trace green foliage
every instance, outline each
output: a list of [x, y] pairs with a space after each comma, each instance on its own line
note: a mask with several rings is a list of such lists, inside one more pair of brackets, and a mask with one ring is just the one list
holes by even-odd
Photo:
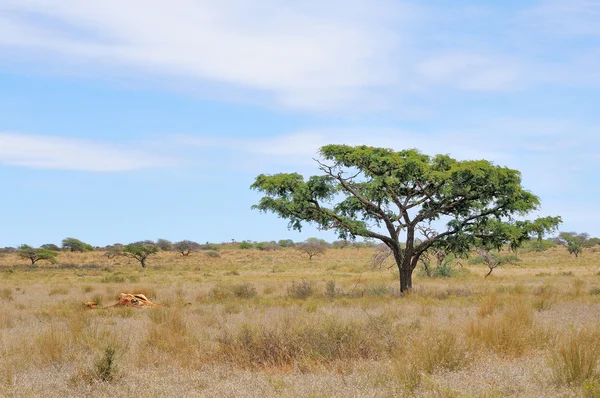
[[58, 253], [54, 251], [41, 248], [34, 248], [28, 245], [23, 245], [19, 246], [18, 251], [18, 256], [21, 258], [30, 260], [32, 265], [41, 260], [46, 260], [53, 264], [57, 263], [57, 257]]
[[437, 267], [433, 270], [432, 277], [443, 278], [449, 278], [453, 276], [454, 274], [454, 270], [448, 262], [446, 262]]
[[105, 253], [104, 254], [107, 258], [111, 259], [118, 256], [122, 256], [123, 254], [123, 250], [124, 246], [120, 244], [114, 244], [116, 245], [108, 246]]
[[590, 238], [589, 234], [587, 233], [565, 232], [561, 232], [556, 239], [557, 242], [565, 246], [570, 254], [573, 254], [577, 257], [582, 253], [584, 248], [589, 247], [593, 247], [596, 243], [598, 238]]
[[279, 246], [283, 248], [290, 247], [294, 247], [295, 245], [294, 241], [290, 239], [283, 239], [285, 240], [280, 240], [277, 242]]
[[115, 377], [117, 372], [116, 359], [116, 349], [112, 346], [107, 346], [104, 350], [103, 354], [96, 362], [94, 368], [94, 374], [98, 380], [104, 382], [108, 382], [112, 381]]
[[556, 247], [556, 243], [553, 241], [549, 239], [545, 239], [541, 240], [534, 240], [529, 243], [529, 244], [524, 246], [523, 248], [523, 252], [535, 251], [536, 252], [542, 252], [547, 250], [553, 247]]
[[91, 245], [74, 238], [69, 238], [62, 239], [62, 249], [66, 251], [74, 252], [78, 252], [93, 251], [94, 247]]
[[122, 255], [127, 256], [125, 257], [133, 258], [140, 262], [140, 264], [144, 269], [147, 265], [146, 262], [149, 256], [153, 255], [159, 252], [160, 249], [151, 241], [143, 241], [129, 244], [123, 247], [122, 251]]
[[245, 242], [240, 242], [239, 247], [241, 249], [251, 249], [255, 246], [249, 242], [247, 242], [243, 241]]
[[202, 245], [199, 244], [193, 241], [187, 240], [182, 240], [184, 241], [177, 242], [173, 244], [173, 248], [184, 256], [188, 256], [190, 253], [195, 252], [202, 250]]
[[331, 246], [333, 247], [342, 249], [350, 246], [352, 242], [343, 239], [341, 240], [337, 240], [333, 242], [332, 242]]
[[255, 248], [259, 250], [265, 251], [269, 251], [279, 249], [280, 247], [276, 242], [272, 241], [270, 242], [260, 242], [255, 244]]
[[57, 251], [57, 252], [61, 250], [56, 244], [44, 244], [39, 247], [42, 249], [44, 249], [53, 251]]
[[170, 251], [174, 249], [174, 247], [173, 243], [168, 240], [164, 239], [159, 239], [156, 242], [156, 244], [159, 248], [160, 250], [165, 251]]
[[[521, 187], [521, 175], [517, 170], [496, 166], [486, 160], [460, 161], [445, 155], [427, 156], [414, 149], [398, 151], [366, 146], [328, 145], [319, 149], [323, 160], [318, 162], [321, 175], [312, 176], [305, 180], [299, 173], [285, 173], [257, 176], [251, 188], [265, 194], [253, 208], [265, 212], [272, 212], [289, 221], [288, 227], [300, 231], [304, 223], [315, 224], [319, 229], [336, 231], [340, 239], [353, 239], [357, 236], [381, 241], [392, 250], [399, 271], [401, 293], [412, 287], [412, 273], [421, 255], [433, 245], [455, 253], [465, 253], [475, 246], [500, 246], [507, 244], [515, 248], [533, 237], [540, 239], [546, 233], [555, 229], [560, 222], [560, 217], [548, 217], [530, 221], [515, 221], [514, 216], [523, 216], [537, 209], [540, 203], [539, 198]], [[418, 228], [441, 218], [447, 220], [446, 229], [428, 239], [416, 241]], [[405, 237], [405, 241], [400, 243], [400, 236]]]

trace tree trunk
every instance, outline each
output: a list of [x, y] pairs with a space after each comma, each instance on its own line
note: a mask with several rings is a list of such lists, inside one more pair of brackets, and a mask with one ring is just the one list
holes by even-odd
[[410, 258], [405, 252], [403, 257], [399, 251], [393, 251], [394, 258], [396, 262], [399, 272], [400, 291], [400, 295], [402, 295], [409, 291], [412, 287], [412, 271]]
[[145, 264], [146, 258], [144, 257], [143, 256], [140, 260], [141, 266], [144, 268], [146, 268], [146, 262]]

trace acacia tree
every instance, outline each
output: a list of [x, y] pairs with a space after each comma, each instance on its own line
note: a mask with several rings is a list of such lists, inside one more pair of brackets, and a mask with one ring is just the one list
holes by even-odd
[[63, 250], [73, 252], [78, 252], [93, 251], [94, 247], [87, 243], [81, 241], [75, 238], [68, 237], [62, 240], [62, 246]]
[[[380, 240], [390, 249], [399, 271], [400, 293], [412, 288], [412, 274], [424, 252], [434, 245], [442, 246], [451, 251], [464, 252], [477, 242], [495, 241], [493, 223], [506, 226], [503, 239], [509, 239], [512, 245], [518, 245], [536, 234], [540, 236], [560, 222], [560, 217], [547, 217], [544, 222], [515, 222], [514, 216], [523, 216], [537, 209], [540, 203], [539, 198], [521, 186], [521, 176], [519, 171], [495, 165], [486, 160], [460, 161], [445, 155], [428, 156], [414, 149], [398, 151], [367, 146], [327, 145], [319, 150], [322, 160], [317, 160], [321, 175], [312, 176], [306, 180], [298, 173], [284, 173], [258, 176], [250, 187], [265, 194], [253, 208], [265, 212], [272, 212], [289, 221], [288, 227], [301, 231], [304, 222], [314, 223], [322, 230], [335, 230], [341, 239], [354, 239], [358, 236]], [[434, 221], [445, 222], [446, 228], [431, 238], [417, 239], [417, 227], [428, 226]]]
[[146, 262], [149, 256], [153, 255], [159, 252], [159, 247], [151, 241], [143, 241], [129, 244], [123, 247], [121, 252], [123, 256], [136, 259], [140, 264], [144, 269], [147, 266]]
[[583, 252], [583, 249], [587, 247], [592, 247], [597, 244], [598, 240], [597, 238], [590, 238], [590, 235], [587, 233], [565, 232], [560, 232], [560, 233], [557, 239], [558, 243], [565, 246], [570, 254], [574, 254], [576, 257]]
[[295, 248], [300, 251], [308, 255], [310, 261], [316, 255], [324, 254], [328, 250], [329, 244], [325, 240], [316, 238], [312, 237], [314, 238], [309, 238], [302, 242], [296, 244]]
[[196, 252], [202, 249], [201, 245], [198, 243], [193, 241], [187, 240], [182, 240], [184, 241], [177, 242], [173, 244], [174, 249], [180, 253], [184, 256], [188, 256], [191, 252]]
[[33, 266], [37, 261], [44, 260], [48, 261], [53, 264], [57, 262], [56, 258], [58, 253], [54, 251], [42, 248], [34, 248], [25, 244], [18, 247], [18, 256], [21, 258], [30, 260]]

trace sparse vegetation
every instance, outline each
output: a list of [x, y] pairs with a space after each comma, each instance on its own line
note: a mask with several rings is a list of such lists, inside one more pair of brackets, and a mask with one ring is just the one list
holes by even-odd
[[[597, 292], [600, 281], [596, 275], [600, 252], [576, 259], [561, 247], [519, 253], [519, 266], [508, 263], [494, 270], [495, 277], [484, 280], [482, 265], [465, 262], [452, 278], [428, 278], [425, 273], [415, 275], [415, 288], [401, 299], [398, 294], [396, 269], [369, 267], [375, 249], [367, 247], [328, 251], [310, 261], [287, 248], [267, 253], [257, 248], [240, 251], [236, 245], [219, 246], [219, 257], [183, 256], [175, 251], [156, 252], [154, 266], [144, 270], [118, 258], [107, 267], [102, 251], [58, 253], [58, 264], [68, 257], [69, 268], [42, 263], [33, 268], [19, 263], [18, 253], [7, 253], [0, 260], [0, 272], [7, 277], [0, 283], [0, 332], [3, 336], [0, 366], [0, 396], [17, 396], [111, 394], [124, 389], [136, 395], [193, 395], [200, 384], [205, 391], [243, 390], [256, 381], [258, 394], [266, 396], [308, 396], [314, 382], [329, 395], [396, 396], [521, 396], [594, 396], [600, 387], [595, 358], [600, 332], [596, 315], [600, 308]], [[121, 292], [143, 293], [159, 305], [156, 309], [110, 308]], [[83, 303], [94, 301], [99, 309], [87, 311]], [[494, 381], [493, 395], [488, 383]]]

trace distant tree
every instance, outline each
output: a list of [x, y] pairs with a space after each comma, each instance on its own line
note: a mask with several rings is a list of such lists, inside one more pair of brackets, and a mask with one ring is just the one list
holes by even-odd
[[542, 240], [534, 240], [530, 242], [528, 246], [524, 247], [527, 249], [532, 250], [536, 252], [542, 252], [547, 250], [557, 245], [553, 240], [549, 239], [544, 239]]
[[595, 238], [590, 238], [586, 243], [586, 247], [593, 247], [599, 245], [600, 245], [600, 238], [594, 237]]
[[158, 239], [156, 242], [156, 244], [159, 248], [160, 250], [165, 251], [169, 251], [173, 250], [173, 246], [174, 244], [168, 240], [164, 239]]
[[173, 244], [174, 249], [180, 253], [184, 256], [188, 256], [190, 253], [195, 252], [202, 250], [202, 245], [196, 242], [188, 240], [182, 240], [184, 241], [177, 242]]
[[333, 247], [342, 249], [350, 246], [352, 242], [349, 242], [351, 241], [344, 239], [340, 239], [342, 240], [337, 240], [333, 242], [332, 242], [331, 246]]
[[157, 253], [161, 250], [159, 248], [153, 241], [143, 241], [139, 242], [133, 243], [127, 245], [123, 247], [122, 251], [122, 255], [126, 257], [133, 258], [139, 261], [141, 266], [145, 268], [148, 257]]
[[486, 248], [479, 248], [475, 249], [476, 253], [480, 255], [481, 261], [487, 266], [489, 270], [484, 278], [487, 278], [492, 273], [494, 269], [500, 266], [507, 264], [513, 264], [519, 261], [517, 257], [513, 255], [500, 255], [499, 252], [488, 247]]
[[280, 240], [278, 241], [278, 245], [283, 248], [292, 247], [296, 246], [295, 245], [294, 241], [290, 239], [283, 239], [285, 240]]
[[271, 241], [267, 242], [260, 242], [255, 244], [255, 248], [256, 248], [263, 251], [269, 251], [278, 249], [281, 247], [274, 241]]
[[119, 256], [123, 256], [123, 253], [124, 245], [120, 244], [117, 244], [106, 247], [106, 251], [103, 255], [109, 259], [111, 259]]
[[18, 254], [20, 258], [26, 259], [30, 260], [32, 265], [41, 260], [46, 260], [53, 264], [56, 263], [57, 252], [51, 250], [40, 248], [34, 248], [28, 245], [23, 245], [19, 246], [18, 250]]
[[44, 244], [39, 247], [42, 249], [50, 250], [54, 251], [58, 251], [57, 252], [61, 250], [60, 247], [55, 244], [49, 243], [51, 244]]
[[316, 255], [320, 255], [325, 253], [329, 246], [328, 242], [322, 239], [315, 238], [309, 238], [302, 242], [296, 244], [296, 249], [308, 255], [310, 261]]
[[94, 247], [91, 245], [74, 238], [66, 238], [62, 240], [62, 249], [66, 251], [74, 252], [78, 252], [93, 251]]
[[577, 258], [582, 252], [585, 247], [590, 247], [590, 235], [587, 233], [565, 232], [560, 232], [558, 237], [556, 241], [560, 244], [565, 246], [570, 254], [574, 254]]
[[241, 249], [250, 249], [254, 247], [254, 245], [253, 244], [249, 242], [243, 241], [244, 242], [240, 242], [239, 247]]

